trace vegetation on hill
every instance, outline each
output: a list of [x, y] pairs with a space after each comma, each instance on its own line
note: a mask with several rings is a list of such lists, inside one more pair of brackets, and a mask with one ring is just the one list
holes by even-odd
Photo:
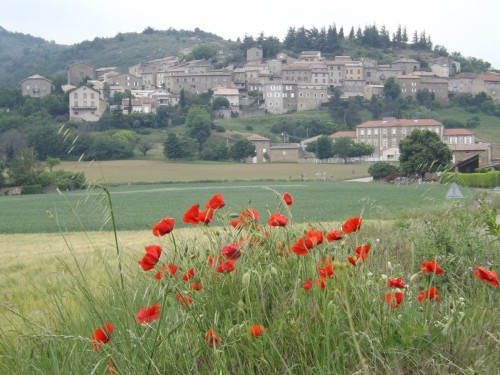
[[[374, 58], [381, 64], [390, 62], [400, 57], [411, 57], [420, 61], [422, 68], [426, 68], [428, 59], [440, 56], [449, 56], [461, 63], [462, 71], [469, 72], [482, 72], [491, 67], [490, 63], [474, 57], [463, 57], [460, 52], [450, 52], [443, 46], [434, 46], [430, 36], [423, 31], [407, 31], [405, 27], [400, 27], [392, 33], [383, 25], [380, 29], [373, 25], [360, 28], [347, 30], [334, 24], [327, 27], [307, 29], [303, 27], [297, 29], [290, 27], [283, 41], [273, 36], [266, 36], [262, 33], [256, 37], [245, 35], [243, 39], [231, 41], [197, 28], [193, 31], [169, 29], [165, 30], [158, 30], [148, 27], [140, 33], [119, 33], [113, 38], [96, 38], [72, 45], [60, 45], [29, 35], [9, 32], [0, 26], [0, 85], [15, 86], [23, 79], [34, 74], [40, 74], [56, 81], [58, 75], [64, 75], [67, 66], [76, 62], [83, 61], [97, 68], [115, 66], [124, 71], [136, 64], [168, 56], [178, 56], [186, 60], [203, 58], [211, 59], [216, 67], [243, 64], [247, 48], [254, 45], [260, 45], [263, 49], [264, 58], [274, 58], [278, 52], [285, 51], [294, 56], [305, 50], [319, 50], [324, 56], [349, 55], [355, 59], [363, 57]], [[222, 58], [216, 57], [218, 50], [223, 52]]]

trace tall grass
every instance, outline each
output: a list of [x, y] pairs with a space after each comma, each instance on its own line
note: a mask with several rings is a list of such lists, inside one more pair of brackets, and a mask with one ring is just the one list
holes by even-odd
[[[343, 240], [328, 242], [325, 234], [332, 229], [342, 229], [342, 225], [294, 222], [300, 202], [296, 196], [293, 207], [286, 206], [280, 198], [282, 192], [269, 190], [269, 212], [260, 211], [260, 223], [246, 219], [245, 225], [231, 226], [228, 222], [239, 219], [226, 207], [216, 209], [212, 223], [198, 225], [191, 231], [174, 230], [161, 238], [144, 229], [144, 239], [162, 247], [162, 253], [153, 270], [145, 271], [136, 263], [146, 254], [143, 248], [124, 251], [117, 243], [116, 252], [96, 250], [93, 255], [83, 259], [68, 246], [71, 257], [59, 262], [65, 273], [43, 284], [19, 286], [28, 289], [35, 288], [46, 297], [46, 303], [37, 313], [20, 311], [11, 305], [2, 302], [2, 313], [10, 323], [0, 328], [0, 372], [5, 373], [97, 373], [144, 374], [197, 373], [274, 374], [283, 373], [352, 374], [356, 373], [425, 374], [493, 374], [499, 367], [500, 319], [497, 288], [473, 277], [472, 267], [498, 268], [497, 257], [500, 245], [491, 209], [485, 205], [479, 208], [454, 204], [442, 211], [401, 218], [392, 223], [378, 221], [362, 222], [360, 229], [350, 233], [345, 227]], [[385, 302], [384, 295], [398, 290], [387, 288], [389, 277], [402, 277], [405, 284], [403, 301], [396, 309]], [[241, 254], [234, 262], [234, 270], [217, 271], [218, 260], [225, 261], [221, 248], [233, 243]], [[297, 256], [292, 246], [314, 229], [324, 234], [323, 242], [317, 235], [304, 256]], [[99, 350], [93, 350], [92, 334], [106, 323], [113, 324], [113, 332]], [[138, 323], [136, 314], [142, 307], [160, 305], [160, 316], [148, 323]], [[279, 212], [289, 218], [286, 227], [272, 227], [266, 223], [270, 212]], [[156, 279], [154, 274], [165, 264], [175, 264], [179, 268], [175, 276]], [[436, 260], [445, 273], [421, 273], [422, 261]], [[367, 244], [371, 247], [366, 259], [350, 264], [347, 258], [356, 256], [356, 247]], [[432, 286], [437, 288], [440, 300], [418, 301], [418, 294]], [[112, 194], [102, 201], [109, 217], [115, 215]], [[211, 328], [217, 336], [217, 345], [211, 345], [205, 336]], [[251, 326], [261, 326], [262, 335], [252, 336]], [[333, 274], [318, 270], [331, 263]], [[194, 269], [194, 276], [183, 281], [183, 274]], [[344, 219], [365, 214], [358, 210]], [[305, 290], [304, 283], [310, 279], [313, 287]], [[192, 290], [192, 283], [203, 286], [201, 290]], [[185, 210], [197, 202], [185, 201]], [[210, 256], [216, 257], [211, 266], [208, 261]], [[154, 220], [173, 214], [168, 212]]]

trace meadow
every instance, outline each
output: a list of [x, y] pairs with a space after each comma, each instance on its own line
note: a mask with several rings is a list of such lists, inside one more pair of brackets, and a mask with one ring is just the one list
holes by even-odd
[[[2, 254], [0, 269], [0, 372], [7, 374], [84, 373], [107, 374], [234, 373], [257, 374], [493, 374], [499, 367], [500, 318], [498, 286], [474, 276], [479, 266], [486, 271], [498, 269], [500, 227], [494, 225], [495, 210], [500, 204], [498, 196], [489, 196], [491, 203], [478, 206], [472, 202], [484, 193], [462, 188], [465, 198], [457, 201], [445, 199], [449, 186], [436, 184], [393, 185], [382, 183], [348, 182], [309, 173], [306, 181], [288, 177], [266, 181], [184, 182], [100, 187], [93, 184], [88, 190], [28, 196], [0, 197], [0, 247]], [[195, 204], [212, 206], [214, 214], [210, 224], [199, 223], [199, 215], [189, 223], [183, 222], [184, 214]], [[155, 236], [151, 230], [165, 217], [176, 220]], [[213, 206], [213, 195], [220, 192], [225, 204]], [[260, 218], [246, 215], [245, 209], [257, 209]], [[293, 204], [285, 204], [283, 192], [291, 193]], [[286, 219], [267, 221], [279, 213]], [[123, 183], [124, 172], [112, 182]]]

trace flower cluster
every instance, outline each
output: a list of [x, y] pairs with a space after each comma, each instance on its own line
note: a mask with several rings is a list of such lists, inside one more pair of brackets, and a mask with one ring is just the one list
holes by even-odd
[[[230, 278], [235, 270], [239, 270], [241, 259], [248, 259], [253, 250], [272, 246], [276, 256], [285, 261], [301, 262], [301, 274], [297, 276], [305, 296], [315, 295], [314, 288], [320, 294], [332, 284], [335, 285], [339, 269], [346, 270], [347, 274], [356, 277], [369, 267], [370, 261], [367, 257], [377, 256], [377, 249], [369, 242], [361, 241], [359, 235], [363, 220], [361, 216], [350, 217], [338, 227], [325, 229], [310, 225], [300, 233], [290, 230], [291, 221], [284, 212], [293, 206], [294, 200], [291, 194], [285, 192], [280, 198], [282, 210], [270, 213], [265, 226], [259, 223], [259, 212], [254, 208], [248, 208], [233, 216], [234, 220], [229, 221], [227, 231], [230, 235], [230, 241], [222, 237], [215, 250], [203, 257], [204, 266], [192, 265], [189, 258], [178, 259], [172, 257], [157, 244], [145, 246], [145, 254], [137, 262], [144, 272], [152, 271], [153, 276], [166, 292], [177, 300], [183, 311], [187, 311], [199, 305], [198, 297], [208, 294], [206, 280], [218, 280], [226, 277]], [[434, 283], [445, 272], [435, 259], [422, 261], [420, 270], [417, 275], [427, 278], [424, 290], [419, 289], [416, 299], [417, 303], [433, 303], [442, 300]], [[225, 207], [224, 197], [219, 193], [213, 196], [200, 208], [200, 204], [193, 204], [182, 215], [183, 222], [193, 225], [209, 225], [217, 212]], [[407, 301], [416, 300], [407, 292], [410, 287], [400, 275], [388, 277], [385, 286], [391, 291], [384, 294], [381, 299], [393, 310], [406, 305]], [[135, 322], [148, 327], [158, 320], [162, 321], [162, 301], [157, 301], [149, 306], [142, 307], [135, 315]], [[209, 347], [215, 349], [224, 346], [228, 339], [227, 332], [222, 332], [222, 338], [216, 331], [220, 331], [218, 325], [214, 327], [201, 326], [200, 336], [204, 338]], [[108, 322], [94, 331], [91, 336], [92, 350], [97, 351], [110, 342], [115, 326]], [[245, 322], [247, 336], [253, 338], [272, 334], [272, 325], [266, 320], [266, 326], [257, 322]], [[473, 271], [473, 277], [495, 287], [500, 286], [496, 272], [477, 265]], [[164, 217], [152, 227], [153, 237], [162, 237], [173, 232], [176, 220], [169, 217]], [[244, 283], [249, 283], [250, 272], [243, 274]]]

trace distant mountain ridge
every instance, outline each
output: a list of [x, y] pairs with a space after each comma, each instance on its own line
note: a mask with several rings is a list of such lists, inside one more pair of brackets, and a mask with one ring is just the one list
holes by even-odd
[[198, 29], [191, 31], [169, 29], [165, 31], [153, 30], [140, 33], [120, 33], [112, 38], [95, 38], [91, 41], [84, 41], [70, 46], [57, 44], [31, 35], [8, 31], [0, 25], [0, 86], [17, 86], [21, 80], [34, 74], [40, 74], [48, 78], [60, 74], [64, 74], [68, 65], [82, 61], [92, 65], [96, 68], [111, 66], [115, 66], [126, 72], [128, 67], [138, 63], [168, 56], [176, 56], [180, 51], [204, 43], [210, 43], [223, 50], [238, 49], [235, 42], [227, 41], [213, 34], [204, 32]]

